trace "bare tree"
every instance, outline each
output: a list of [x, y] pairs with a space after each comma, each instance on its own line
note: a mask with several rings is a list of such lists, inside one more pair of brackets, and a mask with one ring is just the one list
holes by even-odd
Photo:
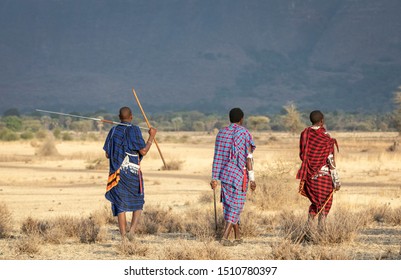
[[301, 119], [301, 116], [297, 109], [295, 104], [292, 102], [290, 102], [282, 108], [285, 110], [285, 115], [284, 115], [282, 120], [283, 122], [283, 126], [288, 130], [293, 133], [297, 133], [301, 131], [305, 126]]

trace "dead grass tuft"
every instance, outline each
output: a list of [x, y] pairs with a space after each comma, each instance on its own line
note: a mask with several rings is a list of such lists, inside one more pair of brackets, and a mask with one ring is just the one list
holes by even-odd
[[157, 206], [151, 206], [147, 207], [142, 216], [142, 218], [137, 231], [138, 233], [147, 234], [167, 233], [180, 232], [184, 232], [184, 227], [181, 218], [177, 214], [173, 213], [172, 208], [166, 209], [161, 208], [163, 207]]
[[11, 233], [12, 229], [12, 215], [5, 203], [1, 203], [0, 206], [0, 238], [8, 237]]
[[136, 241], [131, 242], [125, 241], [118, 245], [118, 252], [123, 255], [126, 256], [135, 256], [146, 257], [149, 251], [149, 246], [146, 244]]
[[187, 240], [184, 240], [175, 244], [170, 244], [164, 247], [163, 252], [161, 259], [168, 260], [219, 260], [224, 259], [224, 254], [221, 246], [218, 242], [214, 241], [207, 241], [199, 243], [195, 243]]
[[385, 204], [381, 206], [371, 207], [368, 211], [368, 212], [373, 220], [374, 221], [380, 223], [384, 223], [394, 225], [394, 226], [401, 225], [401, 207], [396, 208], [394, 209], [389, 206], [389, 204]]
[[166, 165], [161, 168], [163, 170], [181, 170], [182, 168], [182, 164], [183, 166], [184, 161], [180, 160], [172, 160], [168, 162], [167, 161]]
[[101, 229], [99, 225], [97, 224], [93, 218], [89, 217], [90, 218], [83, 218], [80, 223], [79, 226], [78, 230], [78, 234], [81, 243], [95, 243], [96, 241], [100, 241], [102, 240]]
[[109, 224], [114, 225], [118, 224], [117, 221], [117, 220], [113, 215], [110, 207], [105, 205], [103, 207], [91, 213], [90, 216], [95, 222], [95, 223], [101, 227], [106, 225]]
[[96, 159], [89, 161], [86, 166], [86, 169], [91, 170], [107, 170], [108, 168], [108, 160], [105, 158], [96, 158]]
[[97, 241], [101, 241], [105, 239], [105, 231], [101, 229], [101, 224], [93, 217], [78, 219], [66, 216], [62, 216], [52, 220], [41, 220], [28, 217], [22, 224], [21, 229], [22, 233], [28, 236], [36, 236], [41, 238], [45, 242], [56, 244], [60, 244], [68, 238], [74, 238], [79, 239], [81, 243], [93, 243]]
[[338, 247], [314, 245], [306, 246], [301, 245], [303, 244], [294, 244], [290, 239], [284, 239], [277, 243], [272, 246], [272, 251], [270, 256], [267, 256], [271, 259], [280, 260], [346, 260], [353, 259], [352, 255], [342, 248]]
[[341, 209], [335, 213], [328, 216], [325, 227], [323, 228], [318, 227], [316, 220], [311, 223], [312, 227], [308, 226], [307, 219], [290, 212], [283, 212], [281, 215], [281, 229], [286, 237], [293, 242], [298, 243], [304, 242], [314, 244], [338, 244], [353, 241], [365, 223], [362, 213], [353, 213]]
[[42, 235], [42, 236], [46, 234], [50, 227], [50, 223], [47, 221], [40, 220], [32, 218], [33, 217], [27, 217], [23, 222], [21, 228], [22, 233], [23, 233], [29, 236], [30, 235], [35, 235], [39, 236]]
[[257, 180], [257, 189], [253, 192], [249, 192], [248, 199], [253, 205], [263, 210], [281, 210], [287, 207], [293, 207], [301, 204], [305, 201], [297, 192], [297, 188], [291, 175], [291, 167], [278, 162], [276, 166], [264, 174]]
[[60, 155], [56, 147], [53, 135], [48, 134], [46, 138], [42, 144], [37, 150], [36, 154], [39, 156], [49, 157], [54, 156], [58, 156]]
[[198, 201], [199, 203], [204, 204], [212, 203], [213, 201], [213, 194], [210, 192], [204, 192], [203, 194], [199, 196]]
[[20, 254], [27, 254], [31, 255], [35, 254], [39, 254], [41, 249], [42, 239], [36, 234], [31, 234], [33, 235], [23, 236], [16, 242], [15, 247], [17, 253]]

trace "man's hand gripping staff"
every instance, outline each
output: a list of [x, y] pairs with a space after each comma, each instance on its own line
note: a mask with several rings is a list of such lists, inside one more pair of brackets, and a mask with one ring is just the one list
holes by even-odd
[[248, 149], [248, 153], [246, 167], [247, 168], [249, 177], [250, 185], [251, 190], [254, 191], [256, 188], [255, 176], [253, 168], [254, 163], [253, 156], [250, 146]]

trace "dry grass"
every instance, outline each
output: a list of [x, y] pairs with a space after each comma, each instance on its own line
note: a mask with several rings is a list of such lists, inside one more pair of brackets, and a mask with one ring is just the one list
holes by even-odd
[[97, 158], [93, 160], [91, 160], [87, 163], [86, 168], [86, 169], [91, 170], [108, 170], [109, 165], [108, 161], [105, 157], [103, 158]]
[[195, 244], [185, 240], [183, 240], [178, 243], [166, 245], [163, 249], [163, 253], [160, 259], [169, 260], [217, 260], [226, 259], [224, 254], [221, 246], [218, 242], [212, 241], [203, 242]]
[[278, 260], [348, 260], [354, 258], [352, 254], [348, 253], [342, 248], [338, 247], [322, 246], [306, 246], [299, 244], [293, 244], [289, 239], [285, 239], [277, 243], [272, 246], [272, 251], [268, 258]]
[[314, 221], [312, 228], [308, 226], [306, 218], [291, 212], [283, 212], [281, 215], [281, 229], [284, 235], [284, 236], [293, 242], [297, 243], [304, 242], [314, 244], [339, 244], [353, 241], [359, 232], [366, 223], [365, 215], [361, 213], [351, 213], [346, 210], [341, 209], [335, 213], [328, 216], [325, 227], [323, 229], [316, 226], [317, 221]]
[[58, 156], [60, 155], [56, 147], [53, 135], [48, 134], [48, 135], [40, 147], [38, 147], [36, 154], [36, 155], [45, 157], [49, 157]]
[[160, 169], [165, 170], [181, 170], [182, 168], [182, 164], [183, 166], [184, 161], [180, 160], [172, 160], [168, 162], [166, 162], [166, 166], [164, 166]]
[[80, 242], [83, 243], [93, 243], [102, 241], [106, 239], [105, 235], [105, 231], [96, 223], [95, 219], [94, 219], [90, 217], [85, 219], [85, 218], [81, 219], [78, 230], [78, 234]]
[[11, 233], [12, 229], [12, 215], [8, 208], [6, 204], [2, 203], [0, 205], [0, 238], [8, 237]]
[[126, 256], [133, 256], [146, 257], [150, 249], [148, 244], [142, 243], [138, 241], [135, 241], [131, 242], [125, 241], [118, 245], [118, 252], [123, 255]]
[[41, 250], [42, 240], [37, 234], [32, 234], [34, 235], [25, 236], [21, 237], [16, 243], [15, 245], [15, 249], [18, 254], [26, 254], [30, 255], [39, 254]]
[[201, 204], [209, 204], [213, 202], [213, 194], [212, 196], [211, 192], [204, 192], [203, 194], [199, 196], [198, 201]]
[[184, 232], [184, 227], [181, 218], [177, 214], [173, 213], [172, 208], [165, 209], [159, 206], [148, 206], [142, 216], [142, 218], [138, 228], [138, 233], [145, 234], [169, 233], [178, 232]]
[[110, 206], [106, 205], [104, 205], [104, 206], [97, 210], [91, 213], [90, 216], [93, 219], [95, 223], [101, 227], [104, 226], [108, 225], [106, 224], [116, 225], [118, 224], [117, 221], [116, 217], [113, 216]]
[[63, 216], [52, 220], [41, 220], [29, 217], [23, 221], [21, 228], [22, 233], [27, 236], [36, 236], [40, 238], [45, 242], [56, 244], [60, 244], [69, 238], [80, 240], [81, 243], [92, 243], [104, 240], [105, 238], [105, 233], [102, 229], [102, 225], [93, 217], [78, 219], [73, 217]]
[[373, 221], [380, 223], [390, 224], [394, 226], [401, 225], [401, 207], [395, 208], [391, 208], [389, 204], [385, 204], [381, 206], [373, 206], [369, 208], [368, 212], [371, 216]]
[[257, 188], [253, 194], [249, 192], [247, 196], [252, 195], [247, 199], [254, 205], [262, 210], [281, 210], [286, 207], [291, 208], [302, 205], [303, 199], [297, 192], [297, 181], [295, 181], [292, 175], [290, 167], [281, 163], [277, 163], [275, 167], [266, 172], [260, 177], [257, 180]]

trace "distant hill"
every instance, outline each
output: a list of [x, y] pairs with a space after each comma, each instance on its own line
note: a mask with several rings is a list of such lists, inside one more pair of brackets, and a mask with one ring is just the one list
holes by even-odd
[[293, 101], [303, 110], [318, 108], [328, 111], [337, 110], [371, 112], [385, 112], [392, 109], [392, 93], [401, 83], [401, 0], [369, 0], [359, 1], [335, 0], [327, 1], [315, 0], [301, 1], [297, 0], [223, 1], [205, 0], [197, 1], [179, 0], [141, 1], [105, 0], [65, 1], [47, 0], [27, 1], [2, 0], [0, 6], [0, 112], [12, 107], [25, 111], [40, 108], [65, 111], [88, 111], [102, 109], [113, 111], [123, 105], [135, 106], [130, 87], [135, 87], [146, 110], [150, 112], [162, 111], [197, 110], [205, 112], [224, 112], [232, 106], [240, 106], [249, 112], [260, 113], [276, 112], [289, 101]]

